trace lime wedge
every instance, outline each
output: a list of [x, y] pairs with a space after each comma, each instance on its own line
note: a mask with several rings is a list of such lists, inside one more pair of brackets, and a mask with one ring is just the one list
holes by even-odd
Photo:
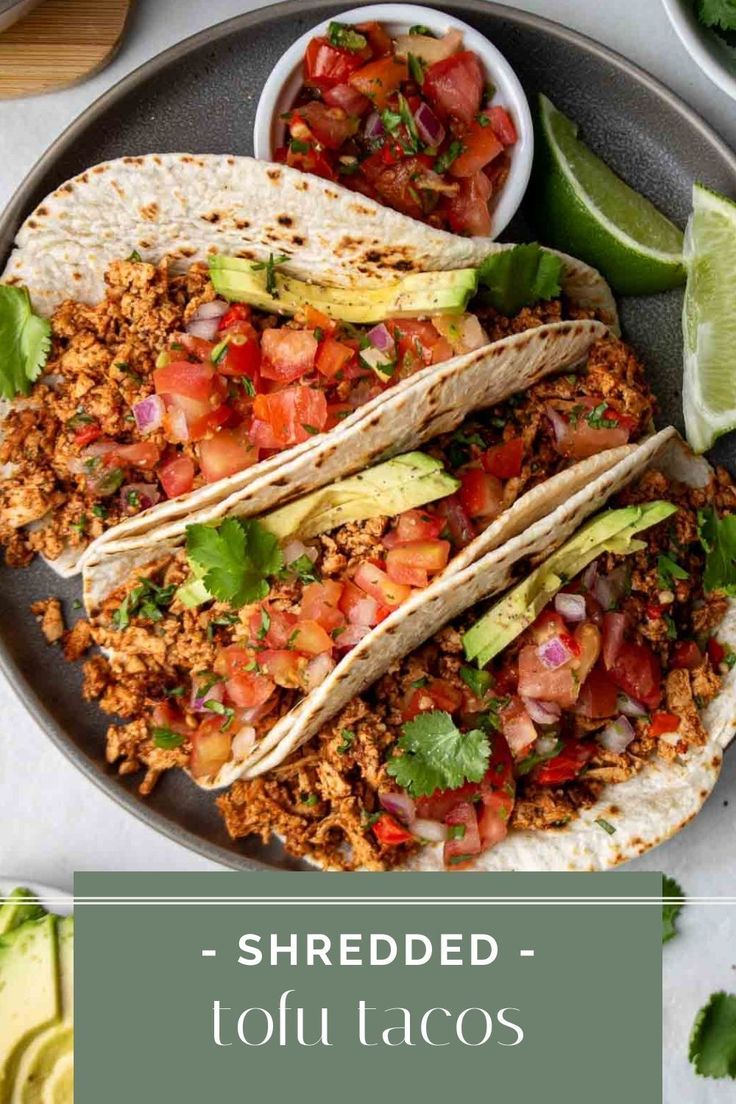
[[666, 290], [684, 282], [685, 274], [682, 262], [682, 233], [652, 203], [630, 187], [577, 138], [577, 124], [556, 109], [548, 98], [540, 94], [537, 154], [535, 165], [536, 199], [536, 216], [545, 242], [577, 256], [598, 268], [616, 291], [625, 294], [647, 294]]
[[734, 289], [736, 285], [736, 203], [700, 184], [695, 184], [693, 190], [693, 211], [686, 230], [684, 255], [687, 268], [687, 283], [683, 313], [684, 359], [683, 403], [687, 439], [694, 451], [703, 452], [722, 434], [736, 428], [736, 311], [734, 303]]

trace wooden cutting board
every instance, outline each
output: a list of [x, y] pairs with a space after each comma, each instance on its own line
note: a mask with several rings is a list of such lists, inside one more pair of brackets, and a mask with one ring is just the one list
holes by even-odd
[[80, 82], [100, 69], [112, 59], [121, 41], [132, 0], [45, 0], [35, 10], [0, 34], [0, 100], [56, 90]]

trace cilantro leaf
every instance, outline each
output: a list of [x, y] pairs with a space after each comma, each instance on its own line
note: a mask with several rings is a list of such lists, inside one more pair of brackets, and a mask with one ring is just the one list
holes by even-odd
[[[676, 921], [683, 906], [682, 902], [676, 900], [671, 903], [662, 904], [662, 944], [666, 943], [677, 934]], [[664, 876], [662, 894], [664, 898], [681, 898], [685, 896], [683, 891], [677, 882], [669, 876]]]
[[153, 622], [157, 622], [163, 619], [163, 610], [167, 609], [173, 600], [176, 588], [173, 584], [168, 586], [159, 586], [151, 579], [140, 577], [138, 583], [126, 596], [121, 604], [112, 614], [112, 624], [118, 630], [124, 630], [129, 626], [132, 618], [136, 617]]
[[698, 1074], [705, 1077], [736, 1079], [736, 995], [719, 992], [712, 995], [708, 1002], [697, 1014], [691, 1035], [689, 1047], [689, 1058]]
[[443, 711], [422, 712], [402, 727], [402, 733], [397, 746], [405, 753], [388, 760], [387, 771], [399, 784], [413, 796], [429, 795], [438, 789], [455, 789], [467, 781], [481, 781], [487, 768], [490, 751], [489, 741], [483, 732], [476, 728], [464, 734], [457, 728], [449, 714]]
[[38, 378], [47, 360], [51, 343], [51, 327], [49, 321], [33, 314], [29, 294], [26, 288], [0, 284], [0, 395], [9, 400], [19, 394], [27, 395], [30, 391], [30, 384]]
[[202, 524], [188, 525], [186, 535], [187, 558], [202, 571], [205, 587], [214, 598], [237, 607], [259, 600], [267, 596], [269, 589], [267, 578], [278, 573], [283, 566], [283, 556], [276, 538], [256, 521], [233, 518], [227, 518], [217, 526]]
[[459, 675], [469, 688], [476, 698], [483, 698], [490, 686], [492, 679], [489, 672], [463, 665], [459, 671]]
[[329, 42], [333, 45], [347, 50], [351, 52], [359, 52], [365, 49], [367, 45], [367, 38], [350, 25], [333, 21], [328, 24], [328, 36]]
[[736, 515], [727, 515], [720, 519], [712, 506], [698, 511], [698, 530], [700, 542], [706, 553], [706, 559], [703, 580], [703, 585], [706, 592], [720, 591], [730, 596], [736, 595]]
[[736, 31], [736, 0], [697, 0], [697, 17], [702, 24], [726, 31]]
[[178, 733], [166, 726], [158, 726], [153, 728], [151, 734], [154, 745], [159, 748], [167, 750], [172, 750], [180, 746], [184, 743], [185, 738], [183, 734]]
[[485, 301], [503, 314], [511, 316], [517, 313], [522, 307], [534, 304], [541, 300], [555, 298], [560, 294], [563, 263], [557, 256], [541, 248], [538, 243], [518, 244], [509, 249], [489, 254], [479, 267], [479, 283], [487, 288], [482, 294]]
[[671, 589], [676, 580], [683, 580], [689, 578], [689, 573], [678, 564], [677, 561], [666, 555], [662, 554], [658, 556], [657, 565], [657, 579], [659, 588], [665, 590]]

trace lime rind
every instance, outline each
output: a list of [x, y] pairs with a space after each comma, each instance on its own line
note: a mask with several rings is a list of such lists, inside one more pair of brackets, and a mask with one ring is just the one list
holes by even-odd
[[688, 274], [683, 313], [684, 363], [683, 402], [687, 439], [695, 451], [704, 452], [720, 436], [736, 427], [736, 242], [736, 203], [700, 184], [693, 187], [693, 211], [685, 233], [684, 256]]

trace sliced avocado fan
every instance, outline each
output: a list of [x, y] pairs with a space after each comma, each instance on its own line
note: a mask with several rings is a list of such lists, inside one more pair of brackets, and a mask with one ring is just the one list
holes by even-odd
[[645, 542], [634, 540], [636, 534], [659, 523], [676, 512], [677, 506], [660, 500], [650, 503], [605, 511], [590, 521], [520, 583], [510, 591], [464, 634], [463, 645], [467, 659], [476, 662], [479, 669], [484, 667], [536, 620], [538, 615], [562, 587], [605, 551], [627, 556], [645, 547]]

